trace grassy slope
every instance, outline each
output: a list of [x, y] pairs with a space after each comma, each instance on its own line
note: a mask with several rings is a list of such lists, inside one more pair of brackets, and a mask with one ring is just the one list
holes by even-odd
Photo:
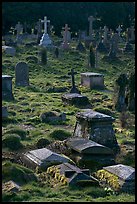
[[[8, 74], [13, 76], [13, 92], [15, 100], [10, 102], [2, 101], [2, 105], [8, 106], [9, 118], [8, 122], [3, 122], [3, 136], [7, 130], [19, 128], [27, 131], [27, 138], [22, 141], [25, 149], [32, 149], [35, 147], [37, 140], [44, 137], [50, 141], [54, 140], [49, 135], [54, 129], [64, 129], [72, 133], [74, 129], [76, 119], [74, 114], [80, 110], [73, 106], [64, 106], [61, 100], [61, 95], [64, 93], [49, 93], [47, 90], [52, 87], [67, 87], [69, 91], [71, 84], [71, 79], [62, 77], [67, 75], [68, 71], [73, 68], [77, 71], [76, 80], [76, 84], [84, 95], [88, 96], [93, 108], [97, 110], [105, 109], [111, 112], [116, 119], [114, 124], [114, 128], [118, 128], [116, 135], [118, 142], [124, 146], [124, 142], [130, 142], [130, 144], [134, 145], [134, 114], [128, 112], [128, 127], [121, 130], [119, 118], [119, 113], [112, 108], [113, 104], [114, 88], [114, 82], [117, 76], [121, 73], [127, 73], [134, 69], [134, 56], [130, 55], [119, 55], [119, 61], [109, 63], [101, 60], [102, 56], [100, 53], [99, 68], [93, 69], [87, 67], [87, 53], [79, 53], [75, 51], [62, 52], [59, 59], [55, 59], [52, 52], [48, 52], [48, 64], [46, 65], [37, 64], [32, 62], [28, 62], [29, 68], [30, 87], [15, 87], [15, 79], [14, 66], [20, 61], [26, 61], [27, 63], [26, 57], [30, 55], [38, 57], [38, 47], [24, 48], [26, 47], [19, 47], [16, 55], [14, 58], [4, 55], [2, 58], [2, 74]], [[93, 190], [88, 189], [72, 191], [65, 187], [66, 194], [59, 189], [55, 189], [51, 192], [50, 188], [39, 188], [39, 192], [31, 187], [33, 193], [25, 192], [23, 191], [20, 196], [19, 200], [39, 201], [86, 201], [105, 202], [109, 201], [113, 202], [115, 201], [130, 202], [134, 201], [134, 195], [114, 195], [101, 197], [101, 193], [96, 196], [92, 195]], [[104, 74], [105, 84], [107, 91], [102, 91], [90, 90], [81, 86], [80, 85], [80, 73], [87, 71], [98, 72]], [[66, 112], [67, 120], [63, 125], [53, 125], [41, 123], [39, 119], [40, 114], [44, 111], [48, 111], [51, 110], [55, 110], [61, 112]], [[123, 152], [122, 156], [118, 158], [118, 161], [128, 165], [134, 166], [134, 159], [131, 157], [126, 157], [128, 153]], [[2, 151], [8, 151], [10, 150], [4, 149]], [[17, 200], [18, 196], [14, 198]], [[69, 196], [66, 196], [67, 192]]]

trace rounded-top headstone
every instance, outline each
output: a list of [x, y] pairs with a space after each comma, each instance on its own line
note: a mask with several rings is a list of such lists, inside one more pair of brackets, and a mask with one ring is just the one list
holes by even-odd
[[21, 62], [17, 63], [17, 64], [15, 68], [15, 82], [16, 86], [29, 86], [29, 70], [28, 65], [24, 62]]

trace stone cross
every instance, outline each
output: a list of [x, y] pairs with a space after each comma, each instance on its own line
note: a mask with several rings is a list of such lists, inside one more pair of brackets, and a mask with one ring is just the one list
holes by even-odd
[[47, 31], [47, 23], [51, 21], [46, 19], [48, 18], [45, 16], [43, 21], [42, 19], [41, 22], [44, 23], [44, 32], [46, 35]]
[[92, 25], [93, 25], [93, 21], [95, 21], [95, 18], [93, 16], [89, 16], [88, 18], [89, 24], [89, 35], [92, 39], [93, 30]]
[[64, 49], [68, 49], [69, 47], [68, 38], [68, 34], [70, 27], [69, 29], [68, 24], [65, 24], [65, 27], [62, 29], [64, 29], [64, 33], [62, 46]]
[[74, 75], [78, 73], [73, 70], [75, 69], [71, 69], [71, 72], [68, 73], [68, 75], [71, 75], [72, 79], [72, 88], [70, 92], [71, 93], [80, 93], [80, 91], [76, 88], [75, 83]]
[[21, 25], [19, 21], [17, 25], [16, 23], [15, 30], [17, 30], [17, 35], [18, 37], [20, 33], [21, 34], [23, 32], [23, 28], [22, 23]]
[[116, 30], [117, 31], [119, 36], [120, 36], [122, 30], [120, 26], [120, 24]]

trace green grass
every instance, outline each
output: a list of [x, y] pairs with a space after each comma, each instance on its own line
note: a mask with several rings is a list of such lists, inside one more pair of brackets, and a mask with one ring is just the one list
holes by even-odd
[[[116, 137], [119, 144], [122, 145], [126, 143], [132, 143], [133, 147], [135, 143], [135, 114], [128, 112], [128, 126], [124, 129], [121, 128], [119, 119], [120, 113], [114, 109], [114, 87], [116, 78], [122, 73], [128, 73], [134, 70], [134, 55], [127, 55], [119, 54], [119, 60], [108, 62], [102, 60], [103, 54], [99, 54], [99, 68], [88, 68], [87, 65], [88, 51], [85, 53], [80, 53], [74, 50], [62, 52], [60, 57], [57, 60], [54, 56], [52, 51], [47, 51], [48, 60], [47, 65], [37, 64], [32, 61], [27, 61], [26, 58], [30, 56], [34, 56], [39, 59], [38, 53], [40, 48], [37, 46], [26, 48], [23, 45], [18, 47], [18, 52], [13, 58], [2, 54], [2, 74], [7, 74], [13, 76], [13, 93], [15, 100], [11, 101], [2, 100], [2, 105], [7, 106], [9, 115], [8, 119], [2, 119], [2, 125], [3, 129], [2, 134], [4, 138], [8, 134], [16, 134], [20, 136], [23, 147], [22, 151], [28, 149], [34, 149], [39, 139], [44, 138], [51, 142], [55, 141], [57, 139], [61, 140], [72, 135], [74, 130], [76, 119], [75, 115], [80, 109], [74, 106], [64, 105], [62, 102], [61, 97], [64, 92], [59, 92], [60, 88], [66, 88], [67, 93], [71, 87], [71, 78], [67, 75], [71, 68], [74, 68], [77, 73], [75, 77], [76, 85], [78, 87], [82, 94], [88, 97], [93, 109], [112, 116], [116, 119], [114, 123], [114, 129], [123, 129], [121, 131], [116, 131]], [[107, 195], [103, 189], [95, 187], [81, 188], [72, 189], [69, 187], [53, 188], [47, 187], [49, 186], [40, 187], [38, 182], [31, 182], [33, 183], [26, 184], [22, 186], [22, 191], [13, 195], [3, 194], [3, 200], [7, 201], [52, 202], [71, 202], [134, 202], [134, 195], [125, 194], [115, 195]], [[80, 85], [80, 72], [97, 72], [105, 75], [104, 76], [106, 90], [91, 90]], [[20, 61], [26, 61], [29, 67], [29, 73], [30, 87], [15, 87], [15, 70], [14, 72], [15, 65]], [[49, 111], [65, 112], [67, 120], [62, 124], [50, 124], [41, 122], [40, 117], [41, 113]], [[130, 154], [125, 148], [122, 153], [118, 158], [118, 161], [128, 165], [134, 166], [134, 155]], [[55, 88], [59, 88], [54, 93], [53, 89]], [[12, 151], [4, 148], [3, 151]], [[73, 42], [73, 46], [75, 46], [76, 42]]]

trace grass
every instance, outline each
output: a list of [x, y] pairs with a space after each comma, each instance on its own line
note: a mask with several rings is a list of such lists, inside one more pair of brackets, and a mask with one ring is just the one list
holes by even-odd
[[[78, 87], [82, 94], [88, 97], [93, 109], [112, 116], [116, 119], [114, 123], [114, 129], [116, 133], [116, 137], [120, 145], [128, 145], [134, 147], [135, 141], [135, 114], [128, 111], [128, 126], [125, 128], [121, 128], [119, 119], [120, 113], [114, 109], [114, 100], [113, 102], [115, 79], [122, 73], [128, 73], [134, 70], [134, 55], [127, 55], [119, 54], [119, 60], [108, 62], [102, 60], [103, 54], [99, 54], [99, 68], [91, 69], [87, 67], [87, 61], [88, 51], [85, 53], [80, 53], [74, 50], [62, 52], [58, 59], [54, 57], [53, 51], [47, 51], [48, 61], [46, 66], [35, 62], [26, 60], [30, 55], [36, 57], [39, 61], [39, 47], [35, 46], [27, 48], [22, 45], [17, 48], [18, 50], [17, 54], [13, 57], [6, 56], [4, 53], [2, 56], [2, 74], [7, 74], [13, 76], [13, 94], [15, 99], [12, 101], [2, 101], [2, 105], [7, 106], [9, 115], [7, 120], [2, 119], [2, 134], [4, 138], [8, 134], [16, 134], [22, 137], [21, 142], [23, 145], [23, 152], [27, 149], [32, 149], [37, 148], [37, 141], [42, 138], [46, 139], [50, 142], [54, 142], [57, 138], [61, 140], [72, 135], [74, 130], [76, 119], [75, 115], [80, 109], [74, 106], [64, 105], [61, 99], [62, 94], [69, 91], [71, 87], [71, 78], [67, 75], [71, 68], [74, 68], [77, 73], [75, 77], [76, 85]], [[111, 202], [135, 202], [135, 195], [127, 194], [122, 193], [118, 195], [113, 194], [109, 195], [101, 188], [97, 187], [71, 188], [67, 186], [58, 188], [51, 188], [48, 186], [41, 187], [38, 182], [30, 182], [23, 185], [20, 193], [8, 194], [3, 193], [3, 201], [18, 201], [41, 202]], [[80, 73], [85, 72], [91, 72], [89, 71], [104, 74], [106, 90], [91, 90], [80, 85]], [[25, 61], [29, 67], [29, 73], [30, 87], [15, 87], [15, 73], [14, 68], [19, 61]], [[65, 112], [67, 120], [62, 124], [54, 124], [42, 123], [40, 119], [41, 113], [49, 111]], [[125, 146], [120, 155], [118, 155], [117, 161], [129, 165], [134, 166], [134, 155], [127, 150]], [[60, 89], [66, 87], [66, 91], [60, 93]], [[3, 147], [2, 151], [13, 152], [9, 150]], [[72, 43], [76, 46], [76, 42]], [[10, 170], [8, 175], [11, 174]]]

